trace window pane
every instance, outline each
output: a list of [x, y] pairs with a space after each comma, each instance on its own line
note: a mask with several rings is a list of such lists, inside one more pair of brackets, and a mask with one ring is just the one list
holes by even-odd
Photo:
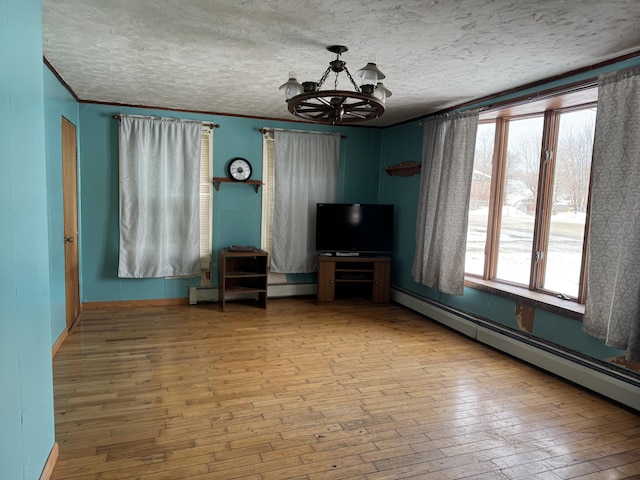
[[483, 275], [485, 258], [485, 252], [491, 183], [493, 150], [494, 150], [495, 123], [478, 124], [470, 199], [469, 218], [465, 263], [465, 272], [478, 275]]
[[574, 297], [578, 297], [583, 242], [589, 186], [589, 181], [594, 134], [596, 111], [595, 107], [590, 109], [561, 114], [559, 128], [551, 218], [544, 288], [556, 292]]
[[496, 277], [505, 280], [525, 285], [529, 285], [534, 226], [543, 125], [543, 116], [526, 119], [510, 121], [506, 157], [504, 193], [502, 206], [497, 269]]

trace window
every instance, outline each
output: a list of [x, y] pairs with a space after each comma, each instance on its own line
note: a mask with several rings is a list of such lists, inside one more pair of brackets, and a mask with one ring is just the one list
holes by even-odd
[[504, 158], [504, 171], [503, 190], [499, 207], [500, 223], [496, 272], [496, 278], [519, 284], [528, 284], [530, 275], [529, 268], [531, 263], [534, 226], [540, 164], [540, 151], [543, 123], [543, 118], [539, 116], [533, 118], [509, 120], [504, 131], [506, 146]]
[[[201, 274], [200, 230], [193, 228], [200, 225], [200, 192], [202, 124], [189, 120], [131, 115], [120, 115], [119, 139], [120, 235], [118, 274], [119, 278], [159, 278], [188, 277]], [[179, 148], [170, 148], [174, 142]]]
[[543, 289], [562, 293], [577, 298], [579, 294], [584, 238], [586, 229], [586, 216], [589, 191], [590, 175], [596, 112], [595, 108], [559, 114], [559, 132], [556, 150], [554, 183], [551, 191], [552, 203], [548, 243], [546, 250], [546, 272], [542, 284]]
[[[316, 272], [317, 268], [313, 245], [315, 233], [315, 204], [335, 201], [336, 195], [341, 134], [334, 132], [318, 132], [298, 130], [285, 130], [277, 129], [274, 133], [273, 154], [269, 146], [271, 142], [268, 138], [264, 143], [264, 157], [266, 165], [263, 164], [264, 176], [271, 185], [266, 185], [264, 190], [268, 196], [263, 203], [264, 235], [263, 239], [271, 257], [270, 267], [273, 272], [291, 274]], [[263, 129], [264, 133], [271, 136], [269, 131]]]
[[485, 251], [491, 190], [492, 164], [495, 134], [495, 122], [489, 123], [480, 123], [477, 130], [476, 147], [470, 197], [469, 218], [465, 267], [466, 272], [481, 276], [483, 275], [485, 259]]
[[584, 272], [586, 260], [587, 209], [596, 109], [595, 101], [597, 90], [592, 88], [575, 96], [558, 97], [520, 107], [508, 107], [481, 115], [477, 135], [470, 203], [465, 271], [469, 277], [475, 276], [492, 282], [492, 287], [511, 285], [584, 304], [586, 294]]
[[210, 285], [210, 269], [212, 249], [211, 242], [212, 210], [212, 177], [211, 173], [212, 157], [212, 129], [203, 125], [201, 140], [200, 171], [200, 208], [199, 212], [200, 218], [200, 256], [203, 284]]

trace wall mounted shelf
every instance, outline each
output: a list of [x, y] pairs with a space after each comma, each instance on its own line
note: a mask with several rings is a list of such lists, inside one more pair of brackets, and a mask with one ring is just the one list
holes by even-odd
[[420, 173], [421, 169], [421, 163], [417, 162], [402, 162], [402, 163], [383, 168], [390, 176], [392, 175], [401, 176], [405, 177], [414, 175]]
[[212, 180], [214, 188], [218, 191], [221, 183], [229, 183], [243, 185], [252, 185], [254, 188], [256, 193], [258, 193], [260, 186], [264, 184], [259, 180], [253, 180], [239, 181], [224, 177], [213, 177]]

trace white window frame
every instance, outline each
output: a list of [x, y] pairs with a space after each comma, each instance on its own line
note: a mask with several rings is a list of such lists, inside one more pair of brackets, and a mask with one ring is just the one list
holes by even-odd
[[262, 208], [261, 231], [261, 248], [270, 254], [272, 246], [273, 218], [274, 210], [274, 172], [275, 144], [274, 137], [272, 132], [265, 132], [263, 135], [263, 163]]
[[203, 285], [210, 285], [211, 281], [212, 235], [212, 202], [213, 198], [212, 191], [212, 178], [213, 148], [213, 128], [203, 125], [201, 140], [200, 165], [200, 259]]

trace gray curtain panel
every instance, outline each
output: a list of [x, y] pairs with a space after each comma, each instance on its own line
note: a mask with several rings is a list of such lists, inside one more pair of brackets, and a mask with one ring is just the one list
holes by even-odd
[[425, 120], [423, 124], [424, 131], [419, 201], [416, 225], [416, 245], [412, 273], [415, 281], [449, 294], [462, 295], [464, 288], [464, 269], [469, 203], [478, 119], [478, 111], [436, 116]]
[[271, 261], [271, 271], [278, 273], [305, 273], [317, 271], [315, 251], [315, 220], [316, 204], [334, 202], [336, 198], [340, 141], [340, 134], [329, 134], [307, 133], [275, 130], [274, 134], [275, 150], [275, 169], [274, 173], [275, 187], [273, 237]]
[[590, 335], [605, 340], [606, 345], [626, 351], [627, 360], [640, 361], [640, 110], [640, 66], [631, 69], [600, 76], [598, 80], [599, 93], [597, 111], [593, 157], [587, 302], [583, 322], [584, 331]]
[[202, 124], [198, 122], [172, 119], [140, 117], [123, 115], [120, 122], [120, 241], [118, 277], [141, 278], [200, 275], [199, 229], [199, 189], [200, 151]]

